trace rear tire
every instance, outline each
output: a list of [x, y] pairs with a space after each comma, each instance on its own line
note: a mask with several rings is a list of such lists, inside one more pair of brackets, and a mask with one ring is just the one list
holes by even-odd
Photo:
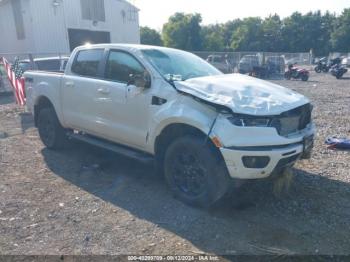
[[321, 71], [321, 68], [318, 66], [315, 67], [315, 72], [317, 73], [321, 73], [322, 69]]
[[210, 145], [206, 144], [204, 140], [194, 136], [188, 135], [177, 139], [169, 146], [166, 152], [164, 161], [165, 177], [168, 184], [175, 196], [177, 198], [183, 202], [192, 206], [203, 207], [209, 207], [222, 198], [231, 188], [232, 180], [229, 175], [225, 164], [221, 156]]
[[68, 138], [66, 134], [67, 131], [62, 127], [53, 108], [44, 108], [39, 111], [38, 117], [38, 127], [39, 135], [42, 141], [47, 148], [52, 149], [58, 149], [63, 148], [67, 144]]

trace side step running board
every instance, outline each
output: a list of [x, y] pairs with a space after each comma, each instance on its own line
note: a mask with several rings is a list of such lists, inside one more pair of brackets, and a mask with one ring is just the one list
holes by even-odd
[[153, 156], [149, 154], [141, 152], [131, 148], [113, 143], [105, 140], [94, 137], [93, 136], [74, 133], [73, 133], [68, 134], [68, 135], [70, 139], [74, 139], [99, 147], [112, 151], [127, 157], [132, 158], [144, 163], [149, 164], [153, 162], [154, 160]]

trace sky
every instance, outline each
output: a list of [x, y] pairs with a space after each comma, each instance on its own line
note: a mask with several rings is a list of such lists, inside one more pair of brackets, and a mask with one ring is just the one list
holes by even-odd
[[242, 0], [168, 0], [128, 0], [140, 9], [140, 25], [150, 27], [158, 30], [162, 30], [162, 25], [166, 22], [170, 16], [176, 12], [192, 13], [196, 12], [201, 14], [203, 19], [203, 24], [222, 23], [237, 18], [242, 18], [252, 16], [266, 17], [272, 14], [276, 13], [282, 17], [286, 17], [296, 11], [303, 13], [319, 10], [324, 11], [328, 10], [335, 13], [340, 14], [344, 8], [350, 8], [350, 0]]

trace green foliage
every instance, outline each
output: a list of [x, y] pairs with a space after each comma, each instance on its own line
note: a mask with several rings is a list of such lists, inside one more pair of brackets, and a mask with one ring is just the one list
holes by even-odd
[[223, 32], [223, 30], [220, 25], [211, 25], [207, 26], [203, 26], [201, 31], [203, 43], [203, 50], [206, 51], [213, 51], [211, 50], [224, 51], [225, 49], [225, 42]]
[[307, 51], [304, 47], [303, 39], [305, 34], [304, 30], [305, 31], [303, 23], [303, 17], [301, 13], [296, 12], [291, 15], [291, 16], [284, 19], [284, 26], [282, 29], [283, 48], [282, 46], [283, 51], [295, 52], [299, 51], [300, 52]]
[[242, 23], [243, 22], [239, 19], [234, 20], [230, 21], [229, 21], [222, 25], [222, 31], [224, 40], [224, 44], [227, 50], [232, 48], [230, 47], [233, 39], [233, 34]]
[[[303, 14], [296, 12], [290, 16], [282, 19], [276, 14], [270, 16], [264, 19], [257, 17], [251, 17], [243, 19], [236, 19], [223, 24], [217, 24], [201, 26], [202, 17], [198, 14], [191, 14], [177, 13], [170, 17], [167, 23], [163, 26], [162, 35], [162, 39], [165, 46], [177, 48], [192, 51], [255, 51], [278, 52], [308, 52], [312, 49], [316, 56], [325, 56], [331, 51], [350, 52], [350, 7], [337, 17], [329, 12], [322, 14], [320, 11]], [[157, 32], [148, 28], [141, 28], [141, 43], [156, 44], [160, 45], [161, 40]]]
[[262, 37], [262, 32], [261, 28], [262, 24], [262, 20], [257, 17], [248, 17], [250, 18], [245, 18], [242, 22], [236, 29], [233, 33], [232, 41], [231, 44], [231, 48], [237, 51], [261, 51]]
[[281, 49], [282, 45], [283, 45], [282, 32], [282, 22], [280, 18], [277, 14], [274, 14], [276, 15], [270, 16], [263, 21], [261, 25], [261, 41], [260, 45], [262, 46], [262, 50], [268, 52], [272, 52]]
[[141, 43], [147, 45], [149, 45], [162, 46], [163, 44], [160, 33], [159, 33], [155, 30], [148, 27], [141, 27], [140, 30]]
[[202, 46], [201, 29], [200, 23], [202, 22], [201, 14], [191, 14], [177, 13], [170, 17], [168, 21], [163, 27], [162, 37], [165, 45], [166, 46], [190, 51], [201, 50]]
[[340, 52], [350, 52], [350, 8], [348, 8], [343, 11], [342, 15], [337, 18], [334, 24], [334, 30], [331, 35], [332, 45], [333, 45], [333, 49]]
[[296, 52], [307, 52], [313, 49], [316, 55], [325, 55], [329, 52], [331, 48], [330, 41], [332, 24], [334, 20], [334, 16], [328, 13], [326, 13], [323, 17], [319, 11], [315, 13], [308, 13], [305, 15], [298, 13], [294, 13], [289, 17], [284, 20], [284, 27], [282, 31], [282, 37], [284, 44], [283, 51]]

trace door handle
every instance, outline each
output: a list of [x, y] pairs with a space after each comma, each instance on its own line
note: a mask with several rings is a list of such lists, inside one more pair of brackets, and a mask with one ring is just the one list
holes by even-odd
[[105, 94], [109, 94], [110, 92], [111, 91], [107, 88], [100, 88], [96, 91], [98, 91], [98, 93]]
[[64, 84], [68, 87], [74, 87], [74, 82], [67, 82]]

